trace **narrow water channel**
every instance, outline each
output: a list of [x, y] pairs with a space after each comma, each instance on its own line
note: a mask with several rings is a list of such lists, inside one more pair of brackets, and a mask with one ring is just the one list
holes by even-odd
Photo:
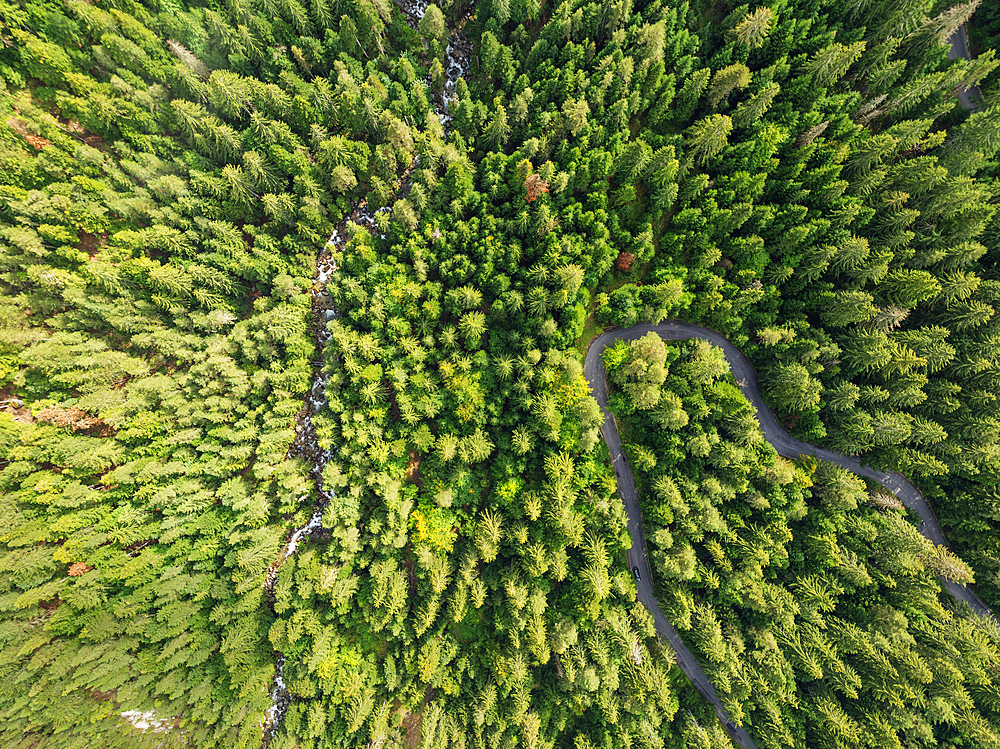
[[[342, 251], [350, 235], [350, 223], [365, 227], [374, 236], [382, 235], [375, 218], [378, 213], [390, 211], [390, 207], [383, 207], [374, 212], [367, 210], [367, 200], [363, 199], [353, 206], [349, 216], [336, 227], [322, 251], [318, 255], [311, 295], [315, 339], [320, 352], [317, 362], [317, 373], [307, 396], [296, 427], [296, 436], [288, 453], [287, 459], [300, 457], [312, 463], [311, 475], [316, 485], [313, 511], [307, 523], [291, 532], [288, 542], [279, 557], [270, 565], [263, 585], [268, 605], [274, 605], [274, 589], [279, 569], [287, 558], [295, 554], [302, 540], [322, 529], [322, 516], [333, 495], [323, 487], [322, 472], [334, 452], [320, 448], [314, 422], [315, 417], [327, 404], [326, 391], [327, 375], [323, 370], [323, 350], [331, 337], [326, 324], [336, 316], [327, 284], [336, 268], [332, 253]], [[435, 101], [435, 110], [447, 138], [452, 117], [449, 113], [449, 105], [456, 97], [457, 79], [469, 76], [471, 46], [463, 34], [453, 30], [446, 49], [446, 80], [442, 96]], [[263, 748], [267, 749], [281, 724], [292, 697], [284, 681], [285, 654], [278, 653], [275, 674], [270, 693], [271, 703], [262, 722]], [[402, 6], [410, 26], [416, 29], [427, 7], [425, 0], [407, 0]], [[419, 157], [415, 157], [396, 185], [396, 196], [406, 196], [410, 187], [410, 177]]]

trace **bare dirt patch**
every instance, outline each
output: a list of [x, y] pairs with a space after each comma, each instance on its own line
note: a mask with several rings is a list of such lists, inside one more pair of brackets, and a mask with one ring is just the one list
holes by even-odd
[[5, 410], [12, 415], [13, 420], [23, 424], [32, 424], [34, 421], [34, 417], [32, 414], [30, 409], [23, 407], [21, 408], [9, 408]]
[[[415, 712], [407, 712], [400, 724], [400, 730], [405, 733], [404, 745], [410, 749], [414, 749], [420, 744], [423, 710], [434, 697], [436, 693], [432, 687], [427, 687], [425, 691], [423, 702], [419, 709]], [[394, 709], [399, 709], [401, 706], [397, 699]]]
[[92, 261], [100, 251], [106, 245], [109, 236], [107, 232], [99, 235], [80, 230], [79, 235], [80, 241], [76, 249], [86, 253]]
[[91, 416], [81, 409], [75, 408], [65, 408], [54, 404], [44, 409], [37, 414], [37, 419], [59, 427], [67, 427], [74, 431], [81, 430], [88, 431], [98, 429], [102, 429], [106, 426], [104, 421], [100, 418]]
[[789, 414], [783, 419], [782, 423], [786, 430], [790, 431], [796, 428], [798, 421], [802, 418], [800, 414]]
[[34, 417], [30, 409], [26, 407], [22, 399], [18, 398], [11, 389], [6, 389], [0, 392], [0, 410], [11, 415], [14, 421], [25, 424], [30, 424], [34, 422]]
[[407, 570], [411, 594], [416, 592], [417, 588], [417, 581], [415, 573], [415, 563], [410, 553], [409, 547], [408, 545], [405, 561], [405, 566]]
[[414, 749], [419, 745], [420, 741], [422, 721], [422, 709], [415, 713], [409, 713], [403, 720], [401, 724], [401, 730], [405, 732], [405, 745], [410, 749]]
[[409, 454], [409, 461], [406, 467], [405, 473], [408, 479], [419, 488], [422, 488], [423, 484], [420, 468], [421, 457], [414, 451], [410, 449]]
[[87, 130], [77, 122], [72, 120], [67, 120], [64, 124], [65, 129], [87, 145], [103, 152], [107, 150], [108, 146], [101, 136]]
[[51, 145], [51, 141], [36, 135], [31, 134], [26, 127], [25, 123], [12, 116], [7, 119], [6, 124], [25, 139], [29, 144], [37, 150], [41, 150], [47, 146]]

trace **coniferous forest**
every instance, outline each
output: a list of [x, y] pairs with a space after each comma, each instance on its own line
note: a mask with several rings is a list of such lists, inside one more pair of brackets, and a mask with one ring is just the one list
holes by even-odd
[[[1000, 749], [1000, 607], [1000, 16], [992, 0], [441, 0], [8, 0], [0, 6], [0, 746], [21, 748], [502, 749]], [[781, 455], [721, 348], [707, 341], [624, 336], [631, 326], [672, 320], [718, 332], [750, 359], [764, 401], [791, 436], [907, 478], [929, 502], [931, 523], [884, 485], [807, 454]], [[623, 336], [599, 353], [613, 417], [606, 420], [584, 366], [589, 344], [603, 330]], [[967, 34], [970, 57], [954, 53], [952, 39]], [[645, 553], [652, 581], [626, 559]], [[637, 490], [640, 519], [622, 501]], [[966, 585], [981, 606], [951, 594]]]

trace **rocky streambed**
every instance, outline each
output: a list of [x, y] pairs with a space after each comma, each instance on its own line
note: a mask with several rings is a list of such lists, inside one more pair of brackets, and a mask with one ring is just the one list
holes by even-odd
[[[376, 217], [379, 213], [391, 211], [388, 206], [369, 212], [365, 198], [352, 208], [351, 214], [335, 228], [324, 248], [318, 255], [311, 294], [312, 300], [313, 334], [320, 350], [316, 374], [296, 424], [296, 435], [288, 453], [288, 458], [302, 458], [312, 463], [311, 475], [316, 487], [312, 512], [308, 521], [291, 532], [287, 543], [279, 557], [269, 566], [263, 586], [269, 606], [274, 606], [274, 588], [279, 570], [286, 559], [295, 554], [303, 540], [322, 531], [322, 516], [333, 495], [323, 487], [322, 472], [334, 452], [320, 447], [314, 419], [326, 405], [327, 374], [323, 370], [324, 360], [322, 352], [331, 337], [326, 325], [337, 315], [327, 285], [336, 268], [332, 253], [342, 251], [350, 236], [352, 223], [362, 226], [374, 236], [383, 236]], [[435, 100], [435, 111], [447, 134], [452, 117], [449, 113], [450, 103], [455, 100], [458, 79], [470, 75], [471, 44], [457, 28], [451, 34], [446, 48], [445, 85], [441, 96]], [[285, 655], [279, 653], [276, 663], [276, 671], [270, 692], [271, 702], [262, 724], [264, 749], [268, 747], [283, 719], [292, 697], [284, 681]], [[416, 28], [428, 5], [422, 0], [407, 0], [401, 6], [412, 28]], [[396, 196], [405, 196], [409, 191], [411, 174], [419, 159], [415, 158], [396, 183]]]

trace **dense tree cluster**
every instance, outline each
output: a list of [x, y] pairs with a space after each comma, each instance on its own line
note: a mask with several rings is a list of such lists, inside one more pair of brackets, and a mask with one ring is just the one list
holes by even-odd
[[[951, 610], [955, 601], [940, 589], [936, 575], [964, 582], [972, 578], [969, 566], [942, 547], [934, 547], [908, 522], [897, 499], [881, 490], [871, 492], [864, 482], [835, 465], [807, 460], [794, 464], [778, 456], [761, 435], [751, 408], [735, 385], [719, 349], [702, 341], [671, 345], [657, 406], [635, 411], [619, 423], [643, 502], [651, 564], [663, 610], [698, 654], [732, 718], [746, 726], [763, 748], [819, 746], [871, 747], [996, 745], [999, 632], [994, 622]], [[643, 351], [609, 358], [609, 376], [643, 361]], [[622, 406], [633, 398], [620, 390]]]
[[0, 101], [0, 425], [0, 567], [2, 744], [33, 745], [55, 731], [59, 745], [135, 745], [141, 734], [119, 729], [121, 710], [152, 708], [182, 728], [154, 740], [228, 746], [256, 745], [275, 667], [262, 582], [286, 538], [288, 521], [307, 511], [314, 491], [306, 461], [288, 458], [296, 417], [315, 369], [308, 293], [317, 251], [355, 197], [392, 181], [412, 157], [414, 135], [424, 127], [428, 107], [407, 57], [382, 66], [344, 52], [401, 34], [403, 46], [416, 36], [401, 22], [388, 27], [370, 7], [333, 12], [319, 1], [308, 12], [294, 1], [268, 18], [244, 3], [225, 8], [34, 2], [0, 8], [0, 75], [8, 87]]
[[[969, 42], [974, 53], [991, 49], [996, 50], [998, 46], [997, 42], [1000, 37], [1000, 9], [995, 4], [986, 2], [980, 4], [970, 19], [967, 27]], [[980, 87], [988, 93], [994, 92], [998, 81], [1000, 81], [1000, 73], [994, 71], [981, 82]]]
[[[34, 0], [0, 6], [0, 703], [4, 746], [257, 746], [278, 661], [292, 701], [269, 743], [275, 747], [720, 747], [729, 739], [674, 667], [622, 561], [629, 540], [579, 351], [599, 327], [686, 316], [720, 329], [753, 356], [777, 411], [800, 434], [912, 474], [927, 489], [986, 596], [998, 600], [1000, 435], [997, 391], [996, 156], [1000, 141], [996, 104], [966, 114], [953, 93], [996, 74], [992, 50], [972, 62], [948, 61], [942, 41], [977, 8], [923, 2], [772, 0], [757, 7], [728, 2], [449, 0], [414, 19], [386, 0]], [[661, 603], [699, 653], [731, 714], [767, 746], [995, 746], [997, 635], [941, 599], [933, 573], [969, 577], [958, 557], [926, 545], [893, 503], [827, 466], [790, 465], [766, 446], [717, 348], [667, 346], [654, 337], [611, 348], [605, 356], [643, 497]], [[329, 493], [320, 529], [288, 556], [289, 529], [303, 526], [316, 505], [316, 479], [295, 433], [317, 370], [326, 372], [327, 403], [314, 419]], [[326, 292], [335, 313], [322, 354], [311, 304], [316, 257], [341, 226]], [[471, 75], [456, 81], [451, 56], [461, 30], [473, 44]], [[143, 734], [127, 725], [122, 711], [150, 711], [171, 730]], [[360, 200], [373, 220], [342, 225]]]
[[1000, 145], [1000, 114], [990, 98], [971, 115], [960, 108], [955, 91], [979, 82], [998, 67], [991, 49], [972, 62], [948, 59], [944, 40], [977, 8], [974, 2], [948, 9], [919, 3], [779, 3], [755, 10], [745, 5], [720, 18], [707, 6], [693, 22], [717, 21], [701, 28], [704, 67], [695, 66], [676, 94], [671, 120], [638, 108], [630, 120], [642, 127], [621, 153], [666, 142], [683, 127], [675, 199], [667, 215], [656, 204], [653, 172], [638, 170], [631, 210], [639, 227], [645, 219], [653, 224], [656, 254], [642, 285], [628, 284], [598, 299], [597, 320], [625, 326], [649, 312], [650, 283], [679, 278], [695, 299], [683, 314], [730, 335], [757, 364], [772, 404], [796, 435], [910, 474], [934, 500], [951, 539], [974, 566], [984, 596], [996, 603], [1000, 557], [995, 521], [1000, 450], [1000, 410], [995, 399], [997, 322], [995, 157]]
[[[413, 190], [438, 181], [438, 197], [423, 206], [422, 229], [399, 238], [388, 255], [364, 229], [357, 229], [336, 262], [329, 288], [340, 317], [329, 324], [330, 408], [318, 418], [319, 434], [336, 452], [323, 477], [335, 494], [322, 519], [330, 540], [281, 567], [271, 642], [286, 655], [285, 678], [293, 694], [307, 698], [292, 705], [279, 746], [293, 746], [329, 735], [401, 739], [392, 704], [398, 699], [421, 716], [421, 740], [428, 746], [556, 745], [573, 737], [603, 745], [637, 739], [650, 727], [671, 736], [679, 697], [668, 672], [671, 656], [654, 641], [651, 616], [634, 599], [634, 583], [627, 569], [612, 563], [630, 543], [612, 472], [595, 451], [601, 414], [587, 387], [573, 342], [582, 330], [586, 294], [582, 285], [593, 263], [586, 243], [567, 234], [522, 242], [491, 215], [476, 215], [484, 201], [470, 190], [471, 170], [464, 152], [435, 163], [434, 155], [456, 147], [430, 137]], [[516, 158], [507, 158], [511, 190], [526, 180]]]

